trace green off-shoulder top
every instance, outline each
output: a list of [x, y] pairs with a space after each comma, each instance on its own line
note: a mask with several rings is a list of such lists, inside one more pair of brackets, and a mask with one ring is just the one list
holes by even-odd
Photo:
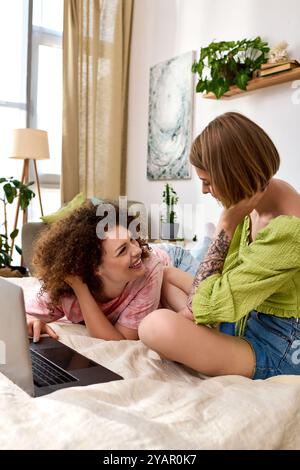
[[193, 298], [192, 308], [195, 322], [201, 324], [213, 324], [221, 322], [238, 322], [239, 327], [237, 333], [241, 335], [248, 313], [254, 309], [260, 312], [281, 317], [300, 317], [300, 218], [292, 216], [281, 215], [271, 220], [268, 225], [259, 231], [254, 241], [250, 243], [250, 217], [246, 216], [236, 229], [221, 273], [215, 273], [201, 282]]

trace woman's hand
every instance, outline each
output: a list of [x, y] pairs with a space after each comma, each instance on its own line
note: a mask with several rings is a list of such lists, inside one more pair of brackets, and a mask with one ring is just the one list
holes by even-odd
[[223, 210], [216, 230], [216, 236], [221, 230], [225, 230], [228, 235], [233, 236], [235, 230], [238, 224], [243, 220], [246, 215], [248, 215], [255, 209], [265, 193], [265, 190], [256, 193], [255, 195], [250, 198], [244, 199], [232, 206], [228, 208]]
[[67, 277], [66, 275], [65, 281], [72, 289], [76, 289], [78, 286], [82, 286], [84, 284], [82, 280], [79, 276], [75, 275], [68, 275]]
[[41, 334], [47, 334], [51, 337], [58, 340], [58, 336], [52, 328], [46, 323], [34, 317], [27, 314], [26, 317], [28, 332], [29, 337], [32, 337], [34, 343], [38, 342], [40, 338]]

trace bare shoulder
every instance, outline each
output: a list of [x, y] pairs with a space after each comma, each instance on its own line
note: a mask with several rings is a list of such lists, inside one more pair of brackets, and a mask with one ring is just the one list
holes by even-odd
[[300, 195], [295, 188], [285, 181], [276, 178], [276, 184], [278, 192], [278, 198], [280, 202], [280, 211], [282, 215], [288, 215], [298, 217], [300, 217]]
[[280, 179], [274, 178], [274, 180], [276, 183], [276, 184], [281, 190], [286, 191], [290, 193], [296, 194], [296, 195], [300, 196], [300, 195], [297, 191], [292, 185], [285, 181]]

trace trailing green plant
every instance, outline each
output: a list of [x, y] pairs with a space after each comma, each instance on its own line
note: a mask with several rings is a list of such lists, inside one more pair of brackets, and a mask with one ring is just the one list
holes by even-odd
[[178, 197], [176, 192], [173, 188], [169, 183], [167, 183], [163, 192], [163, 201], [166, 205], [166, 216], [164, 220], [164, 222], [172, 224], [174, 224], [176, 217], [176, 213], [174, 208], [178, 201]]
[[259, 69], [261, 65], [267, 61], [267, 55], [270, 49], [267, 42], [262, 41], [260, 37], [252, 39], [245, 39], [238, 41], [230, 41], [212, 42], [206, 47], [201, 48], [199, 61], [194, 63], [192, 67], [192, 72], [199, 74], [199, 80], [196, 87], [196, 92], [213, 92], [217, 99], [221, 98], [229, 89], [233, 85], [237, 85], [241, 90], [246, 90], [247, 84], [255, 70]]
[[[29, 188], [33, 183], [24, 184], [18, 180], [12, 177], [8, 178], [0, 178], [0, 186], [2, 189], [2, 194], [0, 194], [0, 201], [2, 204], [3, 215], [4, 221], [1, 225], [0, 242], [0, 267], [11, 266], [12, 262], [12, 252], [15, 238], [16, 238], [20, 230], [16, 229], [9, 233], [7, 211], [7, 205], [13, 203], [15, 199], [20, 197], [20, 206], [22, 210], [27, 208], [32, 198], [35, 197], [35, 193]], [[23, 254], [21, 248], [15, 245], [16, 250], [19, 254]]]

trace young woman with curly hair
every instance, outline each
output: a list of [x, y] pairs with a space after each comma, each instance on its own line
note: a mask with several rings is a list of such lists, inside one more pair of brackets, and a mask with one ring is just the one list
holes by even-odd
[[[194, 323], [168, 309], [161, 309], [151, 313], [140, 323], [139, 336], [143, 342], [166, 358], [182, 363], [209, 376], [236, 374], [257, 379], [262, 379], [281, 374], [300, 374], [300, 242], [300, 196], [295, 189], [285, 182], [273, 177], [279, 168], [280, 159], [275, 146], [264, 130], [252, 121], [239, 113], [227, 113], [214, 119], [195, 140], [190, 153], [190, 159], [202, 184], [202, 192], [211, 194], [222, 203], [224, 209], [219, 220], [214, 239], [194, 279], [190, 281], [190, 292], [184, 314], [194, 319]], [[173, 280], [176, 285], [176, 275]]]
[[[117, 206], [110, 203], [113, 217], [101, 237], [97, 232], [99, 225], [107, 220], [107, 213], [102, 211], [103, 215], [97, 215], [97, 207], [89, 201], [65, 218], [52, 225], [42, 233], [36, 244], [33, 261], [36, 276], [42, 283], [41, 293], [26, 303], [29, 333], [37, 342], [41, 332], [47, 333], [53, 337], [58, 337], [48, 323], [65, 317], [72, 322], [85, 324], [91, 336], [104, 339], [116, 340], [127, 339], [138, 339], [138, 325], [146, 315], [159, 307], [162, 296], [164, 300], [164, 305], [168, 305], [166, 296], [164, 297], [163, 270], [171, 264], [167, 253], [155, 247], [151, 250], [144, 240], [131, 238], [128, 228], [135, 218], [123, 213], [123, 218]], [[176, 301], [179, 310], [185, 306], [187, 292], [179, 289]], [[190, 255], [190, 267], [195, 274], [198, 265]], [[191, 278], [182, 271], [179, 277], [185, 280]], [[187, 264], [188, 254], [181, 259]]]

